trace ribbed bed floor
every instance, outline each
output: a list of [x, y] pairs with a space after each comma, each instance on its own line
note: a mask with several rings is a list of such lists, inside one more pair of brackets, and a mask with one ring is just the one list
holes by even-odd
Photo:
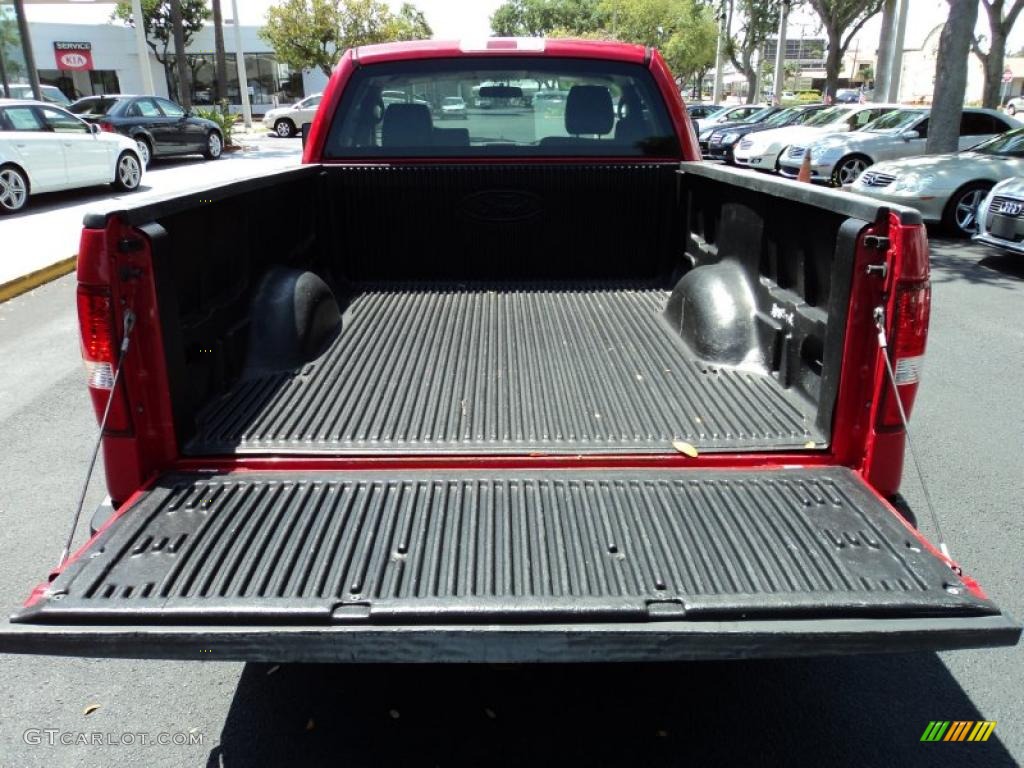
[[197, 433], [188, 446], [189, 453], [258, 452], [386, 453], [481, 452], [670, 452], [674, 440], [684, 440], [703, 450], [739, 450], [802, 447], [810, 440], [819, 440], [811, 404], [782, 388], [772, 376], [717, 368], [695, 359], [661, 317], [669, 293], [659, 287], [616, 283], [582, 286], [362, 285], [344, 311], [342, 332], [322, 356], [299, 371], [245, 380], [199, 415]]

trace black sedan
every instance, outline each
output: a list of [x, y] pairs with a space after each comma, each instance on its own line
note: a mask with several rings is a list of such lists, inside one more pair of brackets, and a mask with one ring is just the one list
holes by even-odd
[[101, 130], [123, 134], [135, 140], [147, 167], [151, 159], [192, 154], [202, 154], [208, 159], [218, 159], [223, 151], [224, 141], [220, 128], [212, 121], [196, 116], [190, 111], [168, 99], [152, 96], [106, 95], [82, 98], [71, 105], [68, 109], [88, 122], [97, 124]]
[[795, 125], [801, 125], [829, 105], [813, 104], [784, 108], [758, 122], [741, 122], [728, 125], [717, 126], [708, 138], [708, 157], [733, 164], [733, 149], [736, 143], [749, 133]]
[[784, 109], [778, 106], [765, 106], [741, 120], [718, 123], [707, 127], [702, 126], [698, 134], [698, 140], [702, 155], [705, 159], [710, 156], [710, 140], [713, 134], [722, 129], [730, 128], [736, 125], [761, 123]]

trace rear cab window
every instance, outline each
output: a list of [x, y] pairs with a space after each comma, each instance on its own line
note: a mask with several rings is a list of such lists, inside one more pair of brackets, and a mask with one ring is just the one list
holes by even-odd
[[[563, 58], [471, 58], [411, 60], [368, 65], [356, 70], [347, 86], [326, 141], [324, 159], [388, 157], [516, 157], [547, 156], [671, 157], [679, 154], [678, 142], [661, 96], [649, 71], [639, 64]], [[436, 125], [444, 105], [456, 97], [466, 104], [465, 126], [450, 128]]]

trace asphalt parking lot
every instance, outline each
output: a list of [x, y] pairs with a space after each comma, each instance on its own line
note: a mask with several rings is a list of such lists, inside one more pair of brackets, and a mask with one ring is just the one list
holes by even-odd
[[[124, 661], [0, 656], [0, 766], [147, 765], [684, 765], [903, 765], [1009, 766], [1024, 763], [1024, 658], [1019, 648], [954, 653], [656, 666], [452, 667], [361, 667]], [[937, 237], [932, 242], [934, 301], [925, 375], [913, 420], [916, 442], [952, 553], [1006, 611], [1024, 617], [1021, 508], [1024, 423], [1020, 385], [1024, 372], [1024, 260]], [[85, 468], [95, 427], [79, 356], [72, 275], [0, 304], [0, 361], [0, 611], [13, 610], [55, 562]], [[933, 720], [997, 720], [994, 736], [984, 744], [922, 744], [919, 739], [928, 721]], [[65, 193], [32, 210], [61, 228], [62, 242], [75, 243], [78, 223], [66, 209], [89, 206], [95, 193]], [[184, 168], [191, 184], [210, 183], [203, 173], [224, 173], [225, 162], [168, 166], [149, 176]], [[908, 475], [903, 488], [927, 533], [932, 533], [916, 479]], [[103, 734], [102, 744], [61, 743], [62, 734]], [[160, 733], [172, 735], [172, 744], [140, 745]], [[101, 482], [93, 482], [87, 510], [102, 496]], [[268, 152], [296, 153], [268, 138]]]

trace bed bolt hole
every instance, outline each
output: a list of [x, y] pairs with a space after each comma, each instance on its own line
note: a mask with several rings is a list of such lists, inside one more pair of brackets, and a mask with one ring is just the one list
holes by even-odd
[[618, 552], [618, 547], [614, 544], [609, 544], [607, 547], [607, 551], [611, 554], [617, 554]]
[[958, 595], [961, 593], [961, 589], [955, 585], [945, 584], [945, 591], [952, 595]]
[[407, 554], [408, 550], [408, 549], [407, 545], [402, 544], [397, 547], [397, 553], [401, 555]]
[[662, 591], [667, 589], [666, 584], [660, 580], [655, 583], [655, 588], [658, 590]]
[[910, 541], [905, 542], [906, 548], [913, 552], [918, 553], [922, 550]]

